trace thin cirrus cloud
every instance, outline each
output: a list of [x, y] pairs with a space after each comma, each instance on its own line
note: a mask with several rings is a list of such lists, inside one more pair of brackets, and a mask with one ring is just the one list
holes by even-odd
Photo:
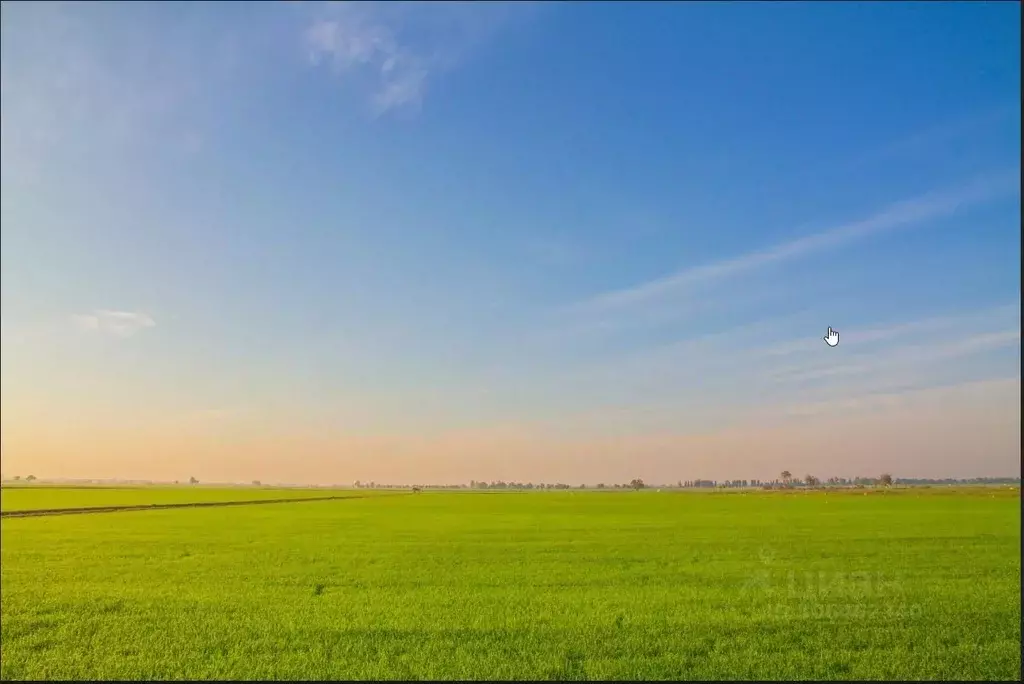
[[664, 299], [683, 295], [694, 286], [710, 282], [718, 282], [739, 276], [765, 266], [791, 261], [832, 249], [872, 236], [947, 216], [961, 208], [982, 203], [1020, 189], [1020, 171], [1015, 170], [980, 178], [957, 189], [936, 192], [888, 206], [872, 216], [762, 250], [682, 270], [668, 276], [623, 289], [602, 293], [579, 304], [576, 308], [583, 312], [602, 312], [626, 310]]
[[631, 388], [642, 388], [638, 395], [649, 399], [658, 394], [679, 394], [679, 388], [720, 384], [724, 387], [763, 385], [778, 390], [797, 386], [804, 375], [821, 372], [845, 374], [832, 369], [850, 364], [869, 363], [872, 373], [851, 376], [861, 385], [874, 386], [892, 376], [893, 369], [923, 374], [953, 371], [944, 361], [981, 356], [1019, 343], [1020, 311], [1018, 302], [896, 322], [865, 321], [842, 330], [842, 364], [825, 346], [819, 333], [792, 338], [793, 331], [807, 328], [812, 319], [804, 312], [770, 316], [711, 332], [704, 332], [665, 343], [628, 348], [548, 369], [547, 380], [561, 387], [589, 387], [588, 397], [603, 393], [615, 396]]
[[356, 14], [346, 19], [317, 19], [307, 31], [306, 39], [310, 60], [316, 65], [328, 59], [336, 70], [343, 73], [365, 70], [374, 73], [376, 82], [371, 100], [377, 113], [401, 107], [419, 107], [424, 95], [431, 66], [425, 58], [400, 44], [388, 26], [370, 21]]
[[846, 376], [862, 389], [885, 384], [897, 377], [906, 378], [909, 374], [922, 381], [969, 367], [948, 364], [954, 359], [980, 358], [987, 354], [1018, 345], [1020, 341], [1020, 318], [1018, 304], [995, 306], [980, 310], [887, 325], [872, 325], [844, 336], [842, 349], [845, 362], [838, 362], [819, 339], [795, 340], [764, 350], [748, 349], [741, 357], [750, 359], [750, 366], [745, 369], [741, 362], [736, 370], [747, 373], [751, 381], [796, 391], [804, 381]]
[[[51, 175], [68, 166], [67, 157], [85, 153], [101, 163], [123, 155], [149, 159], [155, 150], [192, 156], [200, 151], [205, 120], [224, 85], [225, 57], [215, 53], [202, 34], [170, 30], [153, 34], [147, 11], [121, 13], [115, 21], [96, 8], [80, 3], [23, 3], [11, 8], [4, 4], [4, 67], [0, 87], [3, 92], [3, 115], [0, 119], [2, 174], [4, 180], [37, 184], [49, 182]], [[116, 164], [121, 168], [136, 168], [136, 162]]]
[[838, 376], [861, 376], [866, 373], [921, 366], [1008, 347], [1020, 343], [1020, 330], [1002, 330], [974, 335], [937, 344], [921, 344], [903, 345], [878, 356], [861, 355], [863, 362], [846, 364], [820, 364], [816, 367], [796, 366], [772, 371], [771, 377], [792, 382]]
[[617, 420], [640, 422], [661, 429], [665, 427], [706, 426], [717, 421], [734, 422], [779, 407], [827, 401], [830, 396], [857, 397], [975, 381], [1012, 374], [1004, 355], [1020, 342], [1019, 305], [1006, 305], [886, 325], [865, 325], [863, 334], [851, 333], [838, 356], [818, 338], [784, 341], [767, 349], [760, 349], [754, 340], [791, 329], [793, 317], [784, 316], [608, 358], [566, 369], [549, 379], [550, 384], [533, 390], [550, 394], [553, 387], [576, 387], [577, 393], [564, 408], [570, 414], [588, 415], [596, 405], [605, 422], [612, 419], [602, 412], [612, 411]]
[[[1016, 326], [1019, 330], [1020, 318], [1020, 303], [1001, 304], [970, 312], [930, 317], [900, 323], [870, 326], [842, 331], [842, 341], [844, 349], [859, 348], [886, 342], [896, 338], [921, 337], [940, 334], [951, 329], [958, 330], [974, 330], [978, 326]], [[770, 346], [757, 352], [762, 357], [778, 357], [807, 353], [818, 349], [821, 345], [821, 340], [814, 338], [804, 338]]]
[[309, 61], [315, 66], [327, 65], [346, 80], [358, 80], [368, 89], [370, 106], [375, 115], [401, 111], [417, 111], [421, 107], [431, 82], [439, 75], [456, 67], [470, 51], [516, 17], [527, 16], [522, 9], [532, 7], [533, 3], [514, 4], [494, 3], [455, 3], [360, 2], [356, 3], [339, 3], [318, 7], [319, 12], [305, 30], [303, 41]]
[[762, 417], [775, 419], [786, 418], [817, 417], [831, 415], [845, 415], [879, 410], [886, 412], [906, 406], [913, 399], [922, 399], [934, 405], [957, 395], [973, 395], [976, 402], [980, 398], [983, 404], [987, 402], [1001, 407], [1020, 402], [1020, 377], [999, 377], [960, 383], [938, 385], [899, 391], [882, 391], [822, 400], [812, 403], [788, 405], [766, 411]]
[[984, 309], [881, 326], [867, 326], [861, 330], [853, 330], [843, 336], [843, 363], [837, 363], [833, 355], [821, 353], [823, 346], [820, 340], [800, 340], [776, 346], [761, 353], [761, 358], [786, 358], [787, 364], [765, 369], [763, 376], [775, 382], [797, 382], [828, 377], [846, 376], [862, 380], [874, 377], [888, 378], [898, 371], [917, 369], [937, 373], [941, 370], [951, 370], [948, 361], [979, 356], [1018, 345], [1020, 341], [1020, 302], [989, 307]]
[[928, 149], [941, 145], [984, 129], [1010, 122], [1014, 116], [1018, 119], [1016, 123], [1019, 127], [1020, 103], [1012, 103], [984, 109], [970, 117], [934, 125], [916, 133], [875, 149], [868, 150], [848, 162], [845, 167], [857, 167], [898, 157], [905, 154]]
[[106, 310], [96, 310], [87, 314], [76, 314], [71, 317], [72, 324], [79, 329], [86, 332], [119, 338], [125, 338], [133, 336], [143, 330], [157, 326], [155, 320], [144, 313]]

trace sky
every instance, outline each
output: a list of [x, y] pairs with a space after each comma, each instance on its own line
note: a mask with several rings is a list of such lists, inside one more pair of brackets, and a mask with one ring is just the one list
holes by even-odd
[[[782, 470], [819, 476], [971, 477], [1020, 475], [1021, 8], [1019, 3], [99, 3], [3, 3], [0, 53], [2, 188], [2, 474], [11, 476], [307, 483], [455, 483], [484, 480], [582, 483], [778, 477]], [[841, 334], [836, 348], [822, 341], [829, 326]]]

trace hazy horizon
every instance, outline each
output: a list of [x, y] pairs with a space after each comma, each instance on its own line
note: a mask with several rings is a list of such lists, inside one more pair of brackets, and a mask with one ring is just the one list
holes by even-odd
[[[2, 8], [2, 269], [2, 472], [4, 477], [331, 483], [598, 482], [772, 479], [784, 468], [796, 476], [1013, 477], [1020, 476], [1020, 7], [1019, 3], [624, 4], [616, 3], [282, 3], [4, 4]], [[821, 340], [829, 326], [841, 333], [835, 349]]]

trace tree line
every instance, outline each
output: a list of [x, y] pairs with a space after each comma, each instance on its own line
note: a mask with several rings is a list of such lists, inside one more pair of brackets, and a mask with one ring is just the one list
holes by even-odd
[[[719, 480], [707, 479], [680, 480], [673, 484], [648, 485], [641, 478], [635, 478], [627, 483], [599, 483], [595, 485], [534, 482], [472, 480], [468, 483], [450, 484], [391, 484], [355, 481], [352, 486], [358, 489], [381, 489], [498, 490], [569, 490], [574, 489], [621, 490], [637, 490], [649, 488], [666, 489], [708, 489], [755, 488], [768, 489], [791, 488], [888, 486], [899, 485], [968, 485], [1021, 484], [1021, 477], [997, 477], [953, 478], [895, 478], [888, 472], [876, 477], [830, 477], [823, 481], [812, 474], [807, 474], [802, 477], [794, 477], [790, 471], [784, 469], [777, 478], [772, 480], [750, 479]], [[31, 483], [38, 480], [33, 474], [25, 477], [13, 476], [8, 481]], [[186, 481], [190, 485], [199, 485], [199, 480], [193, 476]], [[251, 486], [264, 486], [260, 480], [252, 480]], [[345, 486], [336, 484], [329, 487], [338, 488]], [[174, 480], [175, 485], [183, 483]]]
[[356, 488], [379, 489], [408, 489], [414, 486], [422, 489], [469, 490], [565, 490], [578, 489], [617, 490], [635, 490], [651, 488], [664, 489], [721, 489], [750, 488], [773, 489], [835, 487], [854, 487], [932, 484], [1020, 484], [1021, 477], [952, 479], [896, 478], [890, 473], [883, 473], [876, 477], [858, 476], [848, 478], [834, 476], [823, 480], [811, 473], [797, 478], [789, 470], [780, 472], [779, 477], [771, 480], [753, 479], [716, 480], [706, 479], [680, 480], [673, 484], [648, 485], [638, 477], [627, 483], [599, 483], [595, 485], [557, 483], [540, 483], [497, 480], [493, 481], [473, 480], [469, 483], [447, 484], [394, 485], [371, 482], [365, 483], [357, 481], [353, 484]]

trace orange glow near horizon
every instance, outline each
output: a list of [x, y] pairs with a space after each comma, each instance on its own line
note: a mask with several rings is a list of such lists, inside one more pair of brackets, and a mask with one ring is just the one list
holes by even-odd
[[424, 434], [350, 434], [269, 422], [254, 431], [252, 424], [232, 425], [226, 416], [186, 427], [169, 423], [115, 425], [111, 422], [77, 421], [70, 415], [30, 416], [4, 408], [3, 474], [50, 478], [184, 480], [194, 475], [201, 481], [246, 482], [253, 480], [310, 484], [347, 484], [353, 481], [459, 483], [477, 480], [558, 481], [570, 483], [625, 482], [636, 476], [653, 483], [692, 479], [774, 478], [782, 469], [826, 477], [872, 476], [885, 471], [909, 477], [1019, 476], [1020, 448], [1020, 380], [1005, 380], [908, 393], [861, 408], [838, 407], [824, 414], [753, 420], [705, 434], [611, 434], [598, 428], [570, 433], [524, 425], [495, 426]]

